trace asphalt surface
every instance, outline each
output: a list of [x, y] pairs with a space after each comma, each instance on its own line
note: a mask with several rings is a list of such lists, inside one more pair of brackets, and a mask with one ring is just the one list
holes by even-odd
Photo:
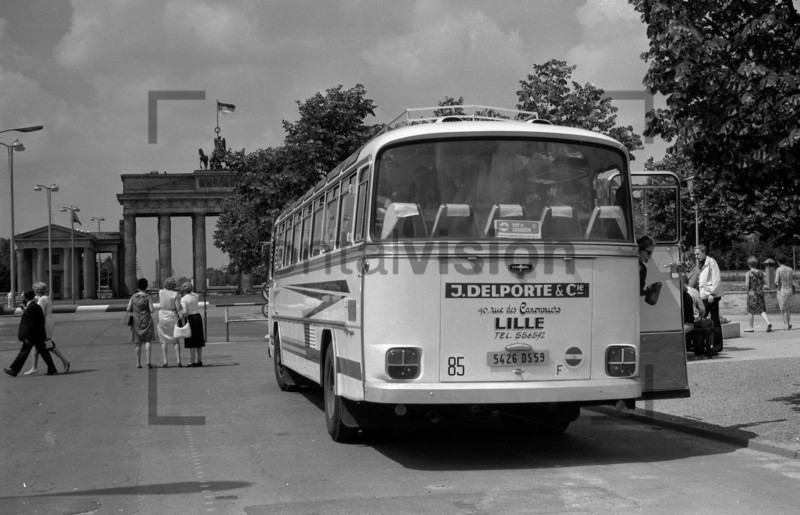
[[[800, 459], [800, 315], [794, 313], [793, 330], [785, 330], [778, 314], [770, 315], [773, 331], [766, 333], [766, 324], [756, 316], [754, 332], [744, 332], [749, 325], [747, 316], [723, 311], [722, 315], [731, 321], [740, 323], [740, 337], [726, 339], [723, 351], [712, 359], [687, 353], [688, 374], [691, 393], [690, 398], [637, 402], [636, 410], [619, 410], [611, 408], [594, 408], [604, 413], [623, 418], [629, 418], [680, 431], [794, 459]], [[262, 302], [260, 295], [208, 296], [208, 304], [216, 306]], [[117, 311], [120, 303], [124, 310], [125, 300], [109, 301], [80, 301], [80, 305], [112, 303]]]
[[645, 421], [653, 424], [731, 443], [736, 445], [795, 459], [800, 458], [800, 315], [794, 313], [793, 330], [785, 330], [778, 313], [769, 317], [773, 327], [773, 332], [766, 332], [766, 324], [756, 316], [755, 332], [743, 332], [749, 325], [746, 315], [722, 313], [730, 322], [740, 322], [741, 336], [725, 340], [723, 352], [711, 359], [687, 353], [691, 398], [638, 402], [634, 411], [624, 411], [602, 408], [603, 412], [617, 416]]

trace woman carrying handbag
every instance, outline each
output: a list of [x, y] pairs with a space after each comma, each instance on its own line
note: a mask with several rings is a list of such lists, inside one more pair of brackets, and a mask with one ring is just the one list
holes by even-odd
[[205, 344], [203, 328], [203, 321], [199, 311], [199, 302], [198, 295], [194, 292], [193, 285], [189, 282], [182, 283], [181, 292], [182, 296], [180, 301], [184, 316], [186, 325], [190, 327], [190, 336], [183, 339], [185, 347], [190, 350], [190, 363], [186, 366], [191, 367], [202, 367], [202, 349]]

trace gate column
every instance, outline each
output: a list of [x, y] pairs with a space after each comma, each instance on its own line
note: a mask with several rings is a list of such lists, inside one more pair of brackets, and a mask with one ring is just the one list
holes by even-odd
[[206, 271], [207, 267], [206, 238], [205, 230], [206, 228], [205, 214], [192, 214], [192, 221], [193, 251], [193, 266], [194, 284], [196, 291], [206, 291]]
[[137, 252], [136, 245], [136, 218], [134, 214], [125, 214], [123, 223], [124, 227], [124, 242], [125, 290], [122, 295], [128, 296], [136, 291], [137, 284], [136, 263], [136, 256]]
[[171, 219], [169, 214], [158, 214], [159, 260], [159, 276], [160, 282], [159, 287], [163, 287], [164, 281], [173, 275], [171, 259]]

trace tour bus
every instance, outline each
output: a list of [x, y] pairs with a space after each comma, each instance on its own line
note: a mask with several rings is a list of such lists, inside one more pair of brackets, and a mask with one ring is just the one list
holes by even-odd
[[[640, 299], [635, 209], [642, 210], [642, 198], [670, 182], [669, 175], [632, 180], [627, 149], [617, 141], [598, 133], [548, 124], [531, 113], [479, 106], [461, 106], [444, 117], [441, 108], [408, 109], [276, 218], [270, 250], [269, 347], [279, 388], [286, 391], [322, 385], [327, 430], [335, 441], [350, 441], [362, 429], [393, 424], [393, 419], [421, 417], [434, 421], [453, 413], [498, 413], [505, 424], [564, 432], [583, 406], [610, 405], [633, 407], [638, 398], [688, 395], [684, 347], [663, 344], [682, 335], [681, 316], [667, 324], [654, 312], [662, 307], [680, 308], [679, 286], [670, 263], [679, 240], [668, 238], [648, 265], [648, 282], [664, 281], [663, 302], [651, 307]], [[650, 336], [640, 342], [640, 313], [653, 308], [653, 314], [642, 315]], [[668, 361], [670, 373], [659, 370]]]

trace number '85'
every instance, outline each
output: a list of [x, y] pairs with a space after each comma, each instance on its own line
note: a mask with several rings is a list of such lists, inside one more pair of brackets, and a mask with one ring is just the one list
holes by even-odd
[[448, 367], [447, 372], [448, 376], [465, 376], [465, 367], [463, 363], [464, 356], [452, 356], [448, 358]]

